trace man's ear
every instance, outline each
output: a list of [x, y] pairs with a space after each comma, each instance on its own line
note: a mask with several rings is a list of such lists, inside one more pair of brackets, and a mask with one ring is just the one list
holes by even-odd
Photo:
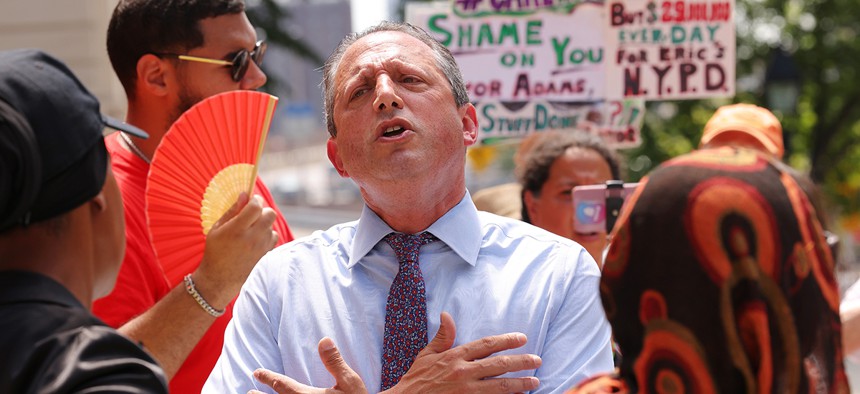
[[345, 178], [349, 178], [349, 175], [343, 165], [343, 163], [339, 155], [338, 150], [336, 139], [333, 137], [329, 137], [327, 144], [327, 154], [330, 161], [340, 176]]
[[142, 89], [153, 95], [160, 96], [167, 94], [167, 74], [173, 70], [169, 66], [166, 61], [153, 54], [146, 54], [138, 59], [136, 68], [137, 76], [136, 84], [138, 89]]
[[95, 212], [104, 212], [107, 208], [107, 200], [105, 196], [103, 189], [95, 196], [90, 200], [90, 202], [94, 208]]
[[525, 190], [523, 193], [523, 200], [522, 202], [532, 224], [534, 224], [536, 219], [539, 215], [537, 208], [537, 197], [534, 196], [533, 192], [529, 190]]
[[462, 117], [462, 121], [464, 132], [464, 146], [471, 146], [477, 142], [478, 128], [478, 124], [476, 110], [472, 103], [467, 103], [460, 111], [464, 111]]

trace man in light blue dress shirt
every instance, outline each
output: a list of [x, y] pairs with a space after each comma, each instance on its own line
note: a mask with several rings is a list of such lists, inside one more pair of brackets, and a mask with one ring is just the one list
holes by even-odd
[[[222, 354], [203, 392], [274, 392], [270, 386], [277, 385], [279, 393], [325, 386], [352, 392], [379, 391], [387, 296], [399, 267], [395, 251], [382, 239], [391, 232], [410, 234], [429, 232], [439, 240], [421, 247], [418, 258], [426, 289], [428, 344], [391, 392], [561, 392], [589, 376], [613, 369], [609, 329], [599, 297], [599, 268], [579, 244], [524, 223], [476, 210], [464, 185], [465, 148], [477, 140], [477, 117], [451, 53], [423, 31], [410, 25], [386, 22], [345, 38], [324, 66], [324, 88], [327, 124], [331, 135], [327, 155], [342, 176], [352, 178], [360, 188], [366, 205], [358, 221], [338, 225], [273, 250], [258, 263], [242, 290], [227, 330]], [[352, 370], [335, 368], [339, 354]]]

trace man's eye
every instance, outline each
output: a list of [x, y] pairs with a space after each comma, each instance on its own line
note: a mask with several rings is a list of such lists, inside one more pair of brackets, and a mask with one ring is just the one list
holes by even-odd
[[413, 83], [421, 81], [417, 78], [413, 76], [406, 76], [402, 78], [402, 82], [407, 83]]
[[357, 98], [363, 95], [367, 92], [368, 89], [366, 88], [359, 88], [354, 91], [351, 97], [353, 99]]

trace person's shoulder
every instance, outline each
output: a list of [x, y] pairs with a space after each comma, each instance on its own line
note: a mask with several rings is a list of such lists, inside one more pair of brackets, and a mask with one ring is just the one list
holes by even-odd
[[335, 225], [326, 230], [318, 230], [306, 236], [301, 237], [277, 247], [265, 254], [253, 269], [243, 288], [260, 290], [264, 289], [289, 288], [290, 284], [304, 281], [307, 277], [317, 277], [335, 272], [340, 269], [340, 265], [348, 261], [356, 229], [357, 222], [349, 222]]
[[521, 215], [521, 193], [522, 187], [517, 183], [507, 183], [479, 190], [472, 195], [473, 202], [478, 210], [489, 212], [516, 219], [520, 219]]
[[357, 225], [358, 221], [352, 221], [335, 225], [325, 230], [318, 230], [308, 235], [294, 239], [294, 240], [279, 246], [268, 253], [261, 262], [275, 261], [279, 264], [285, 260], [295, 260], [300, 264], [307, 261], [307, 257], [312, 256], [331, 255], [331, 253], [344, 253], [349, 250], [355, 237]]
[[[484, 212], [478, 212], [482, 230], [482, 248], [490, 248], [499, 253], [508, 254], [520, 260], [527, 260], [536, 265], [550, 264], [559, 269], [569, 270], [573, 272], [593, 273], [599, 271], [596, 265], [584, 247], [572, 240], [555, 234], [546, 230], [521, 221]], [[563, 260], [567, 263], [558, 263]]]
[[350, 244], [355, 236], [358, 221], [351, 221], [334, 225], [328, 229], [312, 231], [312, 233], [294, 240], [278, 247], [278, 249], [317, 248], [323, 248], [334, 247], [343, 244]]
[[557, 235], [546, 230], [523, 221], [487, 212], [479, 211], [478, 215], [485, 238], [495, 235], [505, 236], [511, 238], [521, 238], [525, 240], [531, 240], [535, 242], [557, 245], [560, 247], [579, 247], [579, 245], [569, 239]]
[[[61, 381], [53, 383], [50, 387], [85, 387], [93, 389], [120, 388], [131, 391], [146, 393], [167, 393], [167, 383], [164, 373], [152, 356], [135, 343], [115, 330], [96, 321], [73, 328], [57, 332], [51, 339], [40, 344], [58, 350], [47, 353], [56, 356], [43, 371], [45, 376], [35, 379], [46, 382], [52, 377], [63, 377]], [[90, 364], [86, 361], [98, 361]]]

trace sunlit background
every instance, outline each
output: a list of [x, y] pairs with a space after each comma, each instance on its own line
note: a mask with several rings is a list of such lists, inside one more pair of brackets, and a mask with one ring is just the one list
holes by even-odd
[[[717, 106], [733, 102], [749, 102], [771, 108], [781, 120], [785, 129], [786, 162], [812, 177], [823, 189], [833, 227], [842, 240], [840, 247], [839, 281], [843, 288], [858, 277], [857, 245], [860, 239], [860, 87], [856, 64], [860, 56], [860, 43], [855, 39], [860, 31], [860, 3], [854, 0], [738, 0], [736, 9], [737, 59], [736, 97], [729, 99], [648, 102], [642, 133], [642, 146], [621, 152], [627, 158], [628, 181], [635, 181], [666, 159], [696, 149], [702, 127]], [[263, 67], [270, 79], [264, 89], [281, 98], [261, 166], [261, 177], [267, 182], [293, 230], [300, 236], [342, 221], [356, 219], [361, 208], [360, 192], [351, 181], [339, 177], [328, 162], [324, 146], [327, 136], [323, 122], [320, 86], [322, 61], [346, 33], [366, 28], [383, 19], [402, 20], [405, 0], [248, 0], [248, 15], [258, 30], [258, 35], [269, 40], [269, 51]], [[0, 0], [0, 49], [39, 47], [63, 59], [101, 100], [104, 112], [122, 118], [125, 110], [125, 95], [111, 68], [105, 51], [105, 30], [116, 0]], [[510, 158], [516, 145], [500, 145], [489, 150], [470, 152], [469, 190], [514, 180]], [[475, 172], [473, 167], [487, 164], [482, 161], [497, 160], [491, 168]]]

